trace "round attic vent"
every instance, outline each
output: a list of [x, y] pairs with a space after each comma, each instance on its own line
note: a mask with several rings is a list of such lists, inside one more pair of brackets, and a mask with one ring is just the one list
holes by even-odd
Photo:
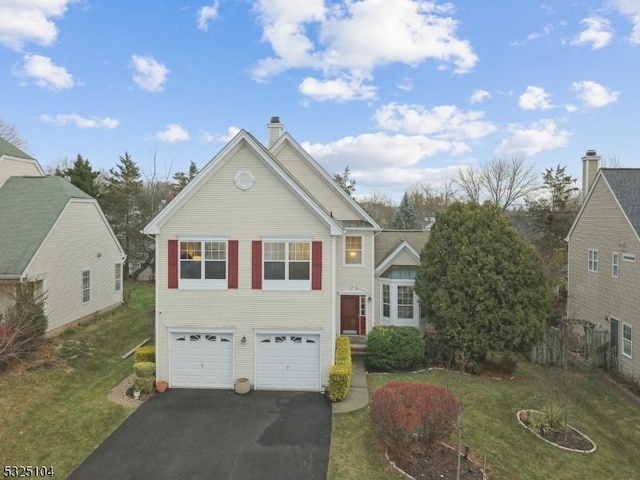
[[237, 188], [244, 191], [249, 190], [254, 185], [255, 181], [254, 177], [250, 171], [245, 170], [241, 170], [237, 172], [234, 178], [234, 182]]

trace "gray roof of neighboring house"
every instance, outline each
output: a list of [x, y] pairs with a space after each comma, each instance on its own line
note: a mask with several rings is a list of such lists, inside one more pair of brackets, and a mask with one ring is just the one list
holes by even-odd
[[28, 159], [33, 159], [33, 158], [1, 137], [0, 138], [0, 157], [4, 155]]
[[19, 177], [15, 176], [9, 178], [0, 189], [0, 275], [13, 276], [18, 276], [22, 274], [70, 199], [75, 198], [91, 199], [93, 198], [61, 177], [52, 176], [44, 177]]
[[618, 168], [612, 169], [608, 168], [604, 168], [600, 171], [610, 186], [620, 205], [638, 235], [640, 235], [640, 169], [622, 168]]
[[382, 262], [404, 241], [408, 242], [419, 254], [431, 235], [429, 230], [384, 230], [375, 236], [375, 266], [377, 267]]

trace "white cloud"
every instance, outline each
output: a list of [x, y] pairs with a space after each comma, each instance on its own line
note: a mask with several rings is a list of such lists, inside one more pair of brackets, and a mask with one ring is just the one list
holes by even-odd
[[371, 99], [375, 98], [376, 94], [376, 86], [362, 84], [363, 80], [354, 78], [347, 79], [320, 80], [310, 77], [306, 77], [299, 86], [299, 91], [303, 94], [313, 98], [318, 101], [324, 101], [333, 100], [341, 102], [352, 100]]
[[629, 37], [629, 41], [634, 44], [640, 44], [640, 2], [637, 0], [609, 0], [610, 4], [623, 15], [627, 16], [633, 25], [631, 33]]
[[411, 91], [413, 88], [413, 81], [412, 79], [408, 77], [403, 77], [397, 84], [397, 88], [404, 91]]
[[229, 142], [236, 134], [240, 132], [240, 128], [234, 126], [230, 126], [225, 134], [221, 135], [208, 132], [203, 132], [200, 136], [200, 140], [202, 143], [223, 142]]
[[205, 6], [201, 7], [198, 11], [198, 29], [205, 31], [209, 30], [208, 29], [209, 22], [217, 17], [218, 12], [219, 2], [215, 0], [212, 5]]
[[372, 169], [409, 167], [415, 165], [422, 160], [439, 154], [460, 155], [468, 152], [469, 148], [464, 142], [435, 139], [420, 135], [411, 136], [399, 134], [394, 135], [378, 132], [378, 133], [344, 137], [334, 142], [323, 144], [318, 143], [312, 144], [307, 142], [303, 143], [302, 147], [331, 171], [340, 169], [349, 164], [352, 171]]
[[15, 75], [32, 79], [39, 87], [55, 90], [60, 90], [73, 87], [74, 83], [73, 77], [64, 67], [55, 65], [49, 57], [28, 54], [23, 57], [24, 63], [22, 69], [14, 70]]
[[519, 98], [519, 106], [524, 110], [547, 110], [554, 107], [550, 101], [549, 95], [543, 88], [534, 86], [528, 86], [525, 93], [522, 94]]
[[94, 116], [88, 117], [84, 117], [76, 113], [72, 113], [70, 114], [59, 114], [54, 116], [46, 114], [41, 115], [40, 118], [43, 122], [51, 123], [57, 126], [64, 126], [69, 123], [75, 124], [76, 127], [82, 129], [100, 128], [107, 129], [113, 129], [119, 126], [119, 120], [108, 117], [101, 118]]
[[164, 64], [160, 63], [150, 56], [146, 56], [133, 54], [132, 57], [133, 66], [136, 72], [133, 77], [133, 81], [142, 89], [151, 92], [159, 92], [163, 91], [165, 82], [170, 71]]
[[585, 25], [585, 30], [580, 33], [572, 42], [572, 44], [580, 46], [588, 44], [591, 44], [592, 50], [600, 49], [608, 45], [613, 35], [611, 31], [611, 25], [609, 20], [602, 17], [589, 17], [582, 20], [581, 24]]
[[[314, 83], [327, 85], [338, 78], [337, 83], [349, 83], [351, 79], [367, 78], [378, 67], [394, 63], [402, 63], [414, 66], [430, 59], [435, 60], [459, 73], [466, 73], [473, 69], [478, 60], [469, 42], [456, 36], [457, 22], [452, 16], [453, 10], [452, 4], [438, 5], [433, 1], [419, 0], [397, 0], [390, 2], [375, 0], [362, 0], [357, 2], [341, 0], [326, 8], [323, 0], [312, 0], [301, 2], [294, 0], [258, 0], [256, 7], [263, 30], [263, 39], [270, 44], [275, 56], [261, 59], [255, 66], [252, 72], [255, 79], [261, 81], [271, 76], [292, 68], [311, 68], [323, 71], [325, 79]], [[361, 94], [353, 98], [362, 98]]]
[[483, 120], [485, 113], [481, 111], [460, 111], [456, 106], [448, 105], [437, 106], [430, 110], [422, 106], [391, 103], [378, 108], [375, 114], [377, 126], [382, 129], [412, 134], [431, 135], [441, 139], [477, 139], [494, 132], [497, 128], [490, 122]]
[[0, 4], [0, 43], [15, 50], [19, 50], [27, 43], [33, 42], [45, 46], [53, 44], [57, 40], [58, 29], [53, 20], [61, 18], [65, 13], [69, 5], [78, 0], [3, 0]]
[[516, 155], [523, 154], [526, 156], [531, 156], [546, 150], [550, 150], [566, 146], [571, 134], [564, 130], [560, 130], [553, 119], [543, 119], [526, 126], [522, 126], [517, 124], [513, 124], [508, 127], [510, 136], [502, 141], [501, 145], [496, 149], [494, 153], [499, 156], [506, 155]]
[[438, 168], [412, 168], [390, 167], [378, 170], [365, 169], [359, 170], [352, 170], [351, 175], [357, 182], [356, 198], [367, 197], [367, 192], [376, 191], [380, 191], [398, 201], [408, 186], [418, 183], [428, 184], [435, 188], [440, 188], [449, 180], [453, 177], [458, 168], [463, 167], [461, 165]]
[[181, 125], [177, 124], [168, 124], [165, 130], [155, 134], [155, 138], [163, 142], [171, 143], [175, 143], [181, 141], [186, 141], [190, 139], [190, 135]]
[[491, 98], [491, 94], [488, 91], [480, 89], [475, 89], [470, 97], [469, 101], [473, 104], [477, 103], [481, 103], [486, 99]]
[[597, 82], [586, 80], [587, 81], [574, 82], [572, 85], [572, 89], [576, 92], [576, 96], [588, 107], [595, 108], [603, 107], [618, 100], [620, 92], [611, 90]]

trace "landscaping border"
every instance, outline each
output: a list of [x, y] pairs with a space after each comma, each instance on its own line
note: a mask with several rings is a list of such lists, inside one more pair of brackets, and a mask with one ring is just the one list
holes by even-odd
[[562, 446], [547, 439], [540, 435], [524, 423], [520, 418], [520, 413], [531, 412], [539, 412], [538, 410], [532, 409], [525, 409], [519, 410], [516, 414], [516, 419], [522, 426], [542, 440], [554, 446], [563, 450], [568, 451], [579, 453], [589, 454], [593, 453], [597, 450], [597, 446], [593, 440], [585, 434], [572, 426], [568, 425], [568, 427], [582, 436], [590, 442], [593, 446], [591, 450], [574, 449]]

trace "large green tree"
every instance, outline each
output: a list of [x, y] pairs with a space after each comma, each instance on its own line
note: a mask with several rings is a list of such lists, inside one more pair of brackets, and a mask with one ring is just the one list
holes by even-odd
[[71, 183], [96, 199], [99, 195], [100, 191], [99, 186], [96, 181], [99, 175], [99, 171], [94, 171], [88, 159], [83, 158], [81, 154], [78, 154], [76, 159], [71, 167], [65, 168], [56, 167], [55, 175], [59, 176], [68, 177]]
[[180, 171], [174, 173], [173, 178], [174, 182], [171, 186], [171, 192], [173, 197], [174, 197], [187, 186], [190, 181], [197, 175], [199, 171], [197, 165], [194, 161], [191, 161], [187, 173]]
[[421, 264], [417, 273], [415, 289], [430, 322], [434, 323], [439, 339], [454, 350], [463, 359], [483, 357], [488, 351], [514, 351], [528, 348], [540, 338], [549, 312], [550, 300], [549, 290], [541, 259], [531, 245], [520, 237], [501, 208], [488, 202], [484, 204], [457, 202], [448, 207], [437, 219], [431, 230], [430, 237], [421, 254]]
[[416, 229], [420, 226], [413, 206], [409, 199], [407, 192], [405, 192], [402, 199], [399, 207], [395, 214], [391, 223], [391, 228], [408, 230], [411, 229]]

